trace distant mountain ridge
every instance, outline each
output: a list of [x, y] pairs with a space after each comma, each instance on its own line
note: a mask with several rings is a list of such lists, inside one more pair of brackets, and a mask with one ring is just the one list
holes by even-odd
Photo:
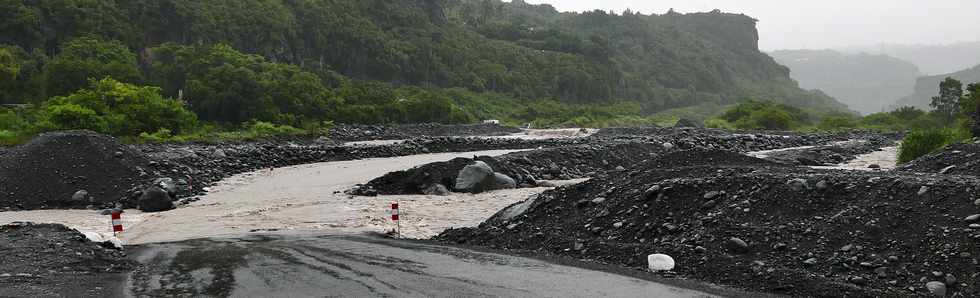
[[912, 92], [916, 80], [920, 75], [918, 68], [913, 64], [903, 60], [885, 55], [859, 54], [847, 54], [831, 50], [781, 50], [769, 53], [777, 62], [790, 68], [791, 77], [800, 82], [801, 87], [809, 89], [818, 89], [846, 104], [853, 109], [866, 114], [887, 110], [898, 99]]
[[938, 75], [951, 73], [969, 68], [980, 63], [980, 41], [964, 42], [941, 45], [912, 45], [890, 44], [874, 45], [840, 48], [839, 51], [847, 53], [860, 53], [883, 54], [895, 57], [915, 64], [926, 75]]

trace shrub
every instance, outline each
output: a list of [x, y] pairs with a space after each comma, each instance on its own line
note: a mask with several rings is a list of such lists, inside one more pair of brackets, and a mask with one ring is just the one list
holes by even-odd
[[711, 118], [713, 119], [707, 119], [704, 123], [707, 128], [725, 129], [732, 130], [736, 128], [734, 125], [727, 121], [723, 119], [715, 118]]
[[906, 136], [900, 147], [898, 161], [900, 163], [905, 163], [936, 151], [948, 145], [962, 140], [967, 138], [962, 131], [946, 128], [941, 129], [923, 129], [913, 131]]
[[67, 96], [54, 97], [45, 103], [45, 115], [51, 125], [43, 128], [43, 130], [88, 129], [117, 136], [137, 136], [144, 132], [157, 132], [164, 128], [179, 134], [197, 127], [197, 118], [178, 101], [160, 96], [160, 89], [155, 87], [144, 87], [123, 83], [108, 77], [98, 81], [93, 80], [89, 89], [79, 90]]
[[42, 130], [78, 130], [85, 129], [107, 134], [109, 127], [107, 121], [101, 117], [92, 109], [73, 103], [61, 103], [63, 104], [48, 105], [45, 110], [47, 117], [47, 121], [42, 126]]
[[0, 144], [5, 146], [19, 144], [22, 140], [22, 136], [16, 132], [8, 130], [4, 130], [0, 129]]
[[287, 125], [277, 125], [272, 123], [260, 121], [256, 121], [248, 124], [248, 131], [251, 136], [260, 138], [267, 137], [297, 135], [305, 133], [303, 130]]
[[740, 129], [752, 129], [775, 130], [787, 130], [791, 128], [793, 124], [792, 116], [788, 112], [776, 107], [769, 106], [753, 112], [746, 118], [744, 118], [736, 122], [736, 127]]
[[161, 143], [171, 141], [173, 136], [171, 130], [165, 128], [161, 128], [160, 130], [151, 134], [144, 132], [139, 135], [139, 141], [143, 143]]
[[838, 130], [851, 129], [856, 128], [858, 124], [850, 117], [836, 116], [831, 116], [823, 119], [818, 126], [819, 129], [824, 130]]

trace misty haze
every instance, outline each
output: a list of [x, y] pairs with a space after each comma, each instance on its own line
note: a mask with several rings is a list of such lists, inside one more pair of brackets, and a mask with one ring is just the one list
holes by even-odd
[[924, 297], [977, 297], [980, 225], [980, 2], [971, 0], [912, 1], [641, 0], [0, 0], [0, 297]]

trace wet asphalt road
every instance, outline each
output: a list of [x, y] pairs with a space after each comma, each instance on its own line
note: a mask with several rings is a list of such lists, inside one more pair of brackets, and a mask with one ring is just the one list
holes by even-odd
[[705, 293], [621, 275], [553, 264], [539, 260], [415, 242], [393, 240], [375, 236], [297, 235], [268, 235], [234, 238], [191, 240], [182, 242], [144, 245], [130, 251], [131, 256], [146, 265], [135, 271], [121, 288], [122, 296], [167, 296], [300, 297], [715, 297]]

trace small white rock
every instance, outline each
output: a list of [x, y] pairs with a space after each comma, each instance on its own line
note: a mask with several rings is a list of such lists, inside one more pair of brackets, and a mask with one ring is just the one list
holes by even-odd
[[667, 255], [661, 254], [652, 254], [648, 256], [648, 266], [651, 271], [668, 271], [673, 270], [675, 266], [675, 262], [673, 258]]

